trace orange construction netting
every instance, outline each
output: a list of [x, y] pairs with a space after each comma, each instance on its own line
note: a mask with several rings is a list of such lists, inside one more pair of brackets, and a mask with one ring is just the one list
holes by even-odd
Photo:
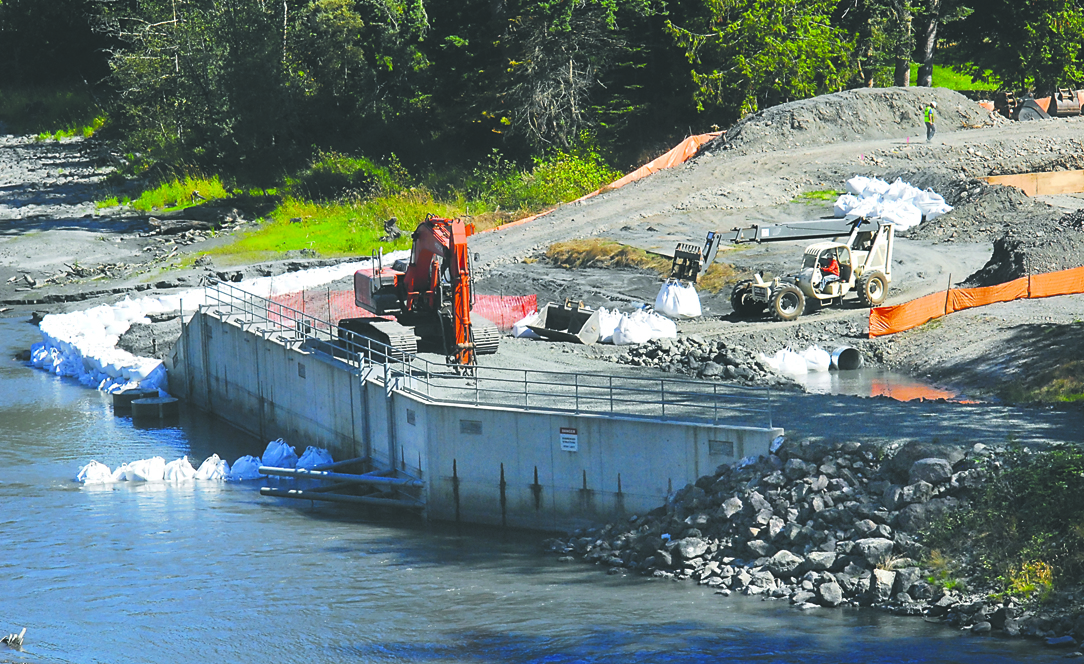
[[892, 334], [915, 328], [931, 320], [953, 312], [994, 303], [1025, 299], [1084, 293], [1084, 266], [1066, 270], [1023, 277], [1005, 283], [992, 286], [972, 288], [957, 288], [935, 293], [898, 305], [871, 309], [869, 316], [869, 336], [874, 337]]
[[[316, 319], [336, 323], [341, 319], [375, 317], [372, 313], [355, 305], [353, 290], [344, 290], [334, 291], [324, 288], [277, 295], [271, 298], [274, 302]], [[502, 332], [511, 329], [514, 323], [537, 310], [537, 296], [533, 294], [524, 296], [476, 295], [472, 312], [492, 321]], [[286, 319], [292, 318], [284, 312], [277, 318]]]

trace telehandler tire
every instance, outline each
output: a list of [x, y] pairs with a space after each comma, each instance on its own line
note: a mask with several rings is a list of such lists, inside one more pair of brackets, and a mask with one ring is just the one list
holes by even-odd
[[774, 293], [771, 302], [771, 308], [776, 318], [781, 321], [793, 321], [800, 317], [804, 311], [806, 303], [804, 293], [796, 286], [787, 284]]
[[752, 299], [752, 280], [745, 280], [736, 284], [731, 294], [730, 301], [735, 315], [741, 318], [751, 318], [756, 316], [762, 314], [767, 307], [766, 303], [756, 301]]
[[887, 280], [883, 272], [877, 271], [871, 271], [862, 275], [859, 279], [857, 285], [858, 296], [863, 305], [869, 307], [873, 307], [880, 306], [885, 300], [887, 296]]

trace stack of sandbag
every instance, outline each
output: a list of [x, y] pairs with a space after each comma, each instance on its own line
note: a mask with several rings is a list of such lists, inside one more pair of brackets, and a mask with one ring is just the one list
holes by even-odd
[[782, 349], [776, 352], [773, 356], [759, 355], [759, 359], [778, 373], [793, 376], [803, 376], [808, 373], [827, 372], [831, 366], [831, 355], [826, 351], [815, 345], [807, 347], [804, 351], [796, 352], [789, 349]]
[[167, 464], [162, 457], [152, 457], [122, 464], [113, 471], [106, 465], [96, 461], [91, 461], [79, 469], [76, 479], [80, 483], [89, 485], [119, 482], [156, 482], [179, 483], [194, 480], [244, 481], [264, 478], [259, 472], [260, 465], [293, 468], [312, 468], [333, 464], [333, 457], [327, 449], [309, 446], [299, 461], [294, 448], [280, 439], [269, 442], [262, 458], [250, 455], [239, 458], [232, 466], [215, 453], [205, 459], [196, 470], [185, 456]]
[[834, 204], [835, 217], [851, 219], [865, 218], [878, 218], [894, 224], [898, 230], [906, 230], [918, 225], [924, 220], [934, 219], [952, 210], [943, 197], [929, 189], [921, 190], [897, 178], [892, 185], [878, 178], [856, 176], [846, 181], [845, 185], [848, 193], [840, 196]]

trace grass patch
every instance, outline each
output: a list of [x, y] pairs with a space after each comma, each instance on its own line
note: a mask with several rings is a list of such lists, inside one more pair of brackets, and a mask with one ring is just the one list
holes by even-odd
[[102, 209], [129, 205], [131, 202], [130, 198], [126, 196], [116, 196], [100, 200], [95, 202], [96, 209]]
[[653, 270], [664, 276], [670, 273], [671, 262], [662, 257], [637, 248], [622, 244], [612, 240], [600, 238], [594, 238], [556, 243], [547, 248], [546, 256], [553, 264], [563, 267], [573, 269], [590, 267], [605, 268], [633, 268]]
[[[972, 81], [971, 76], [954, 71], [951, 67], [934, 64], [932, 75], [932, 86], [957, 90], [997, 90], [999, 86], [995, 83]], [[911, 82], [917, 81], [920, 64], [911, 63]]]
[[805, 192], [801, 194], [793, 200], [797, 202], [830, 201], [833, 202], [845, 192], [834, 190], [819, 190], [815, 191]]
[[[459, 202], [439, 202], [425, 189], [412, 189], [395, 195], [348, 203], [320, 203], [291, 198], [285, 199], [271, 214], [272, 221], [258, 230], [246, 233], [234, 243], [204, 252], [213, 256], [226, 258], [228, 262], [264, 261], [289, 250], [311, 249], [324, 256], [367, 255], [379, 246], [389, 250], [411, 248], [410, 233], [429, 213], [448, 218], [459, 216], [464, 206]], [[398, 226], [406, 233], [396, 241], [384, 243], [379, 240], [384, 234], [384, 222], [394, 215], [398, 220]]]
[[[545, 253], [548, 260], [555, 265], [572, 269], [592, 267], [599, 268], [632, 268], [655, 271], [664, 278], [670, 274], [672, 261], [664, 257], [605, 238], [592, 238], [556, 243], [550, 246]], [[698, 290], [717, 293], [738, 281], [740, 274], [734, 265], [716, 262], [701, 276], [697, 286]]]
[[57, 130], [52, 132], [46, 131], [38, 133], [34, 140], [41, 142], [52, 140], [57, 141], [78, 136], [85, 138], [90, 138], [106, 124], [106, 117], [104, 115], [93, 118], [90, 123], [81, 125], [70, 125], [63, 129]]
[[132, 207], [143, 211], [162, 210], [188, 207], [199, 204], [204, 201], [225, 198], [230, 195], [217, 175], [209, 178], [196, 175], [189, 175], [181, 179], [176, 178], [162, 183], [156, 187], [142, 192], [140, 196], [132, 202]]

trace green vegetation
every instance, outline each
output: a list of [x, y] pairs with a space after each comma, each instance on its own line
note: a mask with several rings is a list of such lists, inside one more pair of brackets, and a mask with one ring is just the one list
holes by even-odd
[[816, 191], [804, 192], [794, 199], [796, 201], [803, 201], [807, 202], [820, 201], [834, 201], [845, 192], [836, 190], [820, 190]]
[[89, 91], [72, 91], [57, 87], [17, 87], [5, 86], [0, 88], [0, 118], [11, 132], [37, 135], [39, 140], [58, 139], [79, 135], [89, 136], [104, 126], [106, 119], [103, 111]]
[[968, 507], [949, 514], [931, 525], [926, 535], [928, 545], [941, 551], [953, 566], [967, 569], [983, 581], [1000, 587], [1003, 593], [1032, 596], [1042, 599], [1058, 588], [1072, 586], [1084, 582], [1084, 452], [1072, 446], [1057, 446], [1047, 451], [1035, 452], [1019, 447], [1012, 449], [1000, 462], [985, 465], [987, 476]]
[[[608, 268], [632, 268], [655, 271], [663, 278], [670, 274], [671, 260], [644, 250], [603, 238], [592, 238], [555, 243], [546, 250], [546, 258], [555, 265], [573, 269], [589, 267]], [[698, 290], [717, 293], [726, 287], [736, 283], [741, 276], [732, 264], [716, 262], [701, 276], [697, 286]]]
[[151, 189], [142, 192], [140, 196], [132, 202], [132, 207], [138, 210], [148, 211], [189, 207], [198, 204], [202, 201], [225, 198], [229, 195], [218, 176], [214, 176], [209, 178], [197, 175], [189, 175], [180, 180], [176, 178], [166, 181]]
[[[933, 65], [932, 74], [932, 87], [938, 87], [956, 90], [996, 90], [1000, 86], [989, 81], [989, 72], [987, 72], [987, 80], [973, 81], [971, 75], [961, 73], [948, 66], [942, 65]], [[916, 82], [918, 75], [919, 63], [911, 63], [911, 80]]]

